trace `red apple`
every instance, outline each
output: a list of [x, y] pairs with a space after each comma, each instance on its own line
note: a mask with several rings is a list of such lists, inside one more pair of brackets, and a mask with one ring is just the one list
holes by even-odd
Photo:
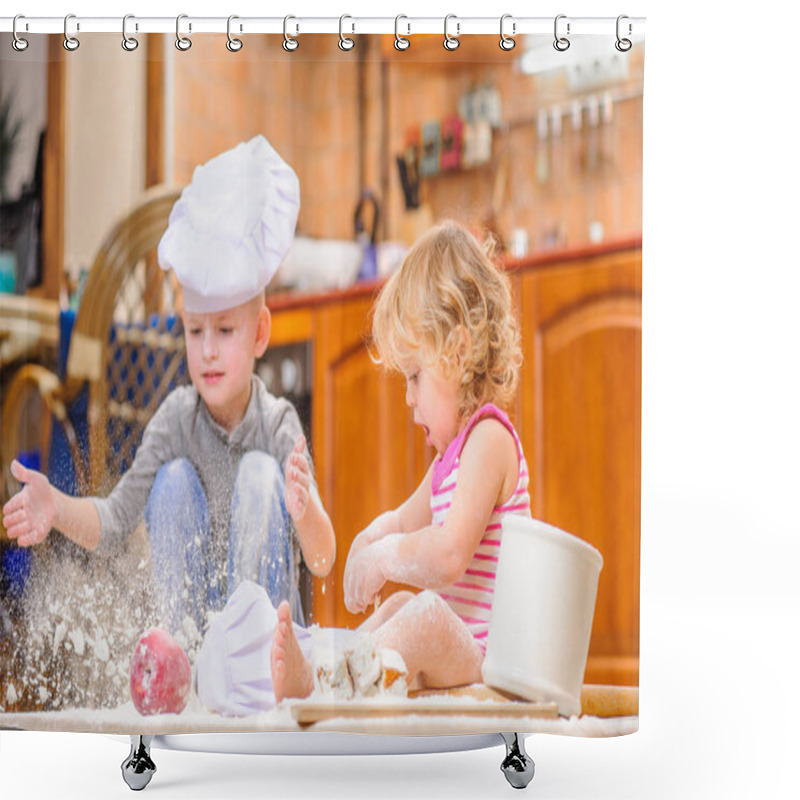
[[135, 708], [143, 715], [170, 713], [180, 714], [188, 702], [191, 685], [191, 671], [188, 659], [184, 651], [167, 631], [159, 628], [150, 628], [138, 641], [132, 658], [130, 670], [130, 691]]

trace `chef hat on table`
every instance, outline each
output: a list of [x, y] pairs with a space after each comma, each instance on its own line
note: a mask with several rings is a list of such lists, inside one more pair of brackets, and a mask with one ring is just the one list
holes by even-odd
[[[263, 588], [251, 581], [242, 581], [229, 598], [224, 609], [212, 622], [206, 634], [196, 662], [197, 691], [200, 701], [208, 710], [226, 716], [244, 716], [269, 710], [276, 705], [274, 694], [270, 659], [273, 634], [278, 620], [277, 613]], [[310, 652], [310, 632], [294, 625], [295, 634], [304, 653]]]
[[192, 312], [208, 313], [229, 309], [244, 303], [262, 292], [277, 270], [292, 245], [299, 208], [299, 182], [295, 173], [262, 135], [219, 155], [195, 169], [191, 183], [185, 187], [171, 211], [168, 227], [158, 246], [158, 261], [163, 270], [173, 269], [183, 289], [184, 310]]

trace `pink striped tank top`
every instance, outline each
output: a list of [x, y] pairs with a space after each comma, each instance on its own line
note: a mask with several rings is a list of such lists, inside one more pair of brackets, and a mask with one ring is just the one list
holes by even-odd
[[455, 582], [438, 592], [469, 628], [481, 649], [485, 651], [496, 577], [496, 572], [502, 536], [501, 521], [506, 514], [515, 514], [530, 517], [529, 475], [520, 440], [513, 426], [505, 413], [492, 404], [486, 404], [477, 411], [441, 457], [434, 463], [431, 498], [432, 524], [442, 525], [449, 511], [458, 477], [460, 455], [468, 435], [477, 422], [488, 416], [494, 417], [504, 424], [514, 438], [519, 456], [519, 476], [514, 492], [503, 504], [494, 508], [481, 541], [465, 573]]

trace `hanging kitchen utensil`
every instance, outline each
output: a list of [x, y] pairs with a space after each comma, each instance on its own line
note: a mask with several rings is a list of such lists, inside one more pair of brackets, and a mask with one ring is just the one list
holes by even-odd
[[550, 158], [548, 150], [548, 111], [543, 108], [539, 110], [537, 117], [537, 153], [536, 168], [537, 180], [540, 185], [544, 185], [548, 182], [550, 175]]
[[464, 168], [477, 167], [490, 161], [492, 148], [492, 130], [490, 124], [484, 120], [478, 122], [465, 124], [462, 134], [463, 143], [461, 165]]
[[498, 166], [495, 174], [489, 207], [485, 211], [482, 221], [483, 228], [493, 236], [495, 241], [494, 253], [499, 256], [507, 250], [507, 238], [502, 228], [499, 218], [501, 212], [505, 205], [505, 200], [510, 164], [510, 156], [507, 149], [500, 154]]
[[595, 173], [599, 165], [599, 136], [600, 108], [598, 99], [595, 95], [591, 95], [587, 101], [587, 115], [589, 130], [588, 134], [587, 157], [586, 156], [587, 170], [591, 173]]
[[572, 169], [585, 173], [586, 169], [586, 161], [584, 152], [583, 131], [583, 108], [579, 100], [573, 100], [571, 108], [571, 133]]
[[[403, 188], [407, 210], [417, 208], [419, 204], [419, 180], [420, 172], [419, 168], [422, 149], [422, 135], [420, 125], [407, 127], [405, 132], [402, 156], [398, 158], [398, 165], [400, 169], [400, 177]], [[400, 166], [401, 159], [404, 166]]]
[[441, 136], [439, 120], [435, 120], [424, 124], [422, 131], [422, 155], [420, 163], [420, 174], [424, 176], [431, 176], [437, 174], [440, 169], [440, 158]]
[[[362, 259], [357, 280], [372, 280], [377, 277], [376, 238], [379, 215], [379, 206], [376, 198], [370, 190], [363, 190], [361, 197], [356, 207], [354, 215], [354, 226], [356, 239], [362, 246]], [[368, 234], [363, 215], [364, 215], [366, 206], [372, 206], [372, 220], [370, 229]]]
[[613, 170], [615, 160], [614, 147], [615, 142], [613, 122], [614, 118], [614, 102], [610, 92], [605, 92], [601, 100], [601, 115], [602, 133], [600, 151], [600, 157], [601, 167], [605, 170]]
[[563, 129], [562, 110], [560, 106], [556, 105], [549, 109], [550, 126], [549, 137], [550, 169], [550, 177], [555, 191], [561, 192], [566, 182], [566, 177], [563, 161]]
[[457, 169], [461, 163], [461, 152], [463, 121], [456, 115], [452, 115], [445, 118], [442, 123], [441, 167], [442, 171]]
[[401, 185], [403, 190], [405, 207], [407, 211], [419, 207], [419, 175], [416, 160], [408, 159], [402, 155], [396, 158]]

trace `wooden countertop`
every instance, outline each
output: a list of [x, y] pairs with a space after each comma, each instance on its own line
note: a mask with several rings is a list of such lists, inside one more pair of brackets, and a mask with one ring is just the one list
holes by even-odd
[[[561, 248], [537, 251], [519, 259], [508, 257], [501, 259], [500, 263], [511, 272], [526, 271], [530, 269], [539, 269], [618, 252], [641, 248], [642, 242], [641, 234], [602, 242], [597, 244], [587, 243]], [[318, 292], [280, 291], [267, 296], [267, 304], [272, 311], [281, 311], [322, 305], [360, 297], [366, 297], [376, 294], [383, 283], [383, 279], [355, 283], [346, 289]], [[27, 324], [34, 320], [45, 327], [49, 339], [57, 339], [58, 305], [56, 301], [10, 295], [0, 295], [0, 307], [6, 323], [4, 328], [9, 326], [9, 319], [22, 320]]]
[[[597, 243], [585, 243], [562, 248], [538, 251], [519, 259], [508, 257], [501, 259], [500, 263], [511, 272], [519, 272], [534, 269], [542, 269], [595, 257], [642, 248], [641, 234]], [[281, 291], [267, 296], [267, 304], [271, 311], [276, 312], [322, 305], [375, 295], [383, 284], [383, 279], [358, 282], [344, 289], [321, 292], [307, 292]]]

